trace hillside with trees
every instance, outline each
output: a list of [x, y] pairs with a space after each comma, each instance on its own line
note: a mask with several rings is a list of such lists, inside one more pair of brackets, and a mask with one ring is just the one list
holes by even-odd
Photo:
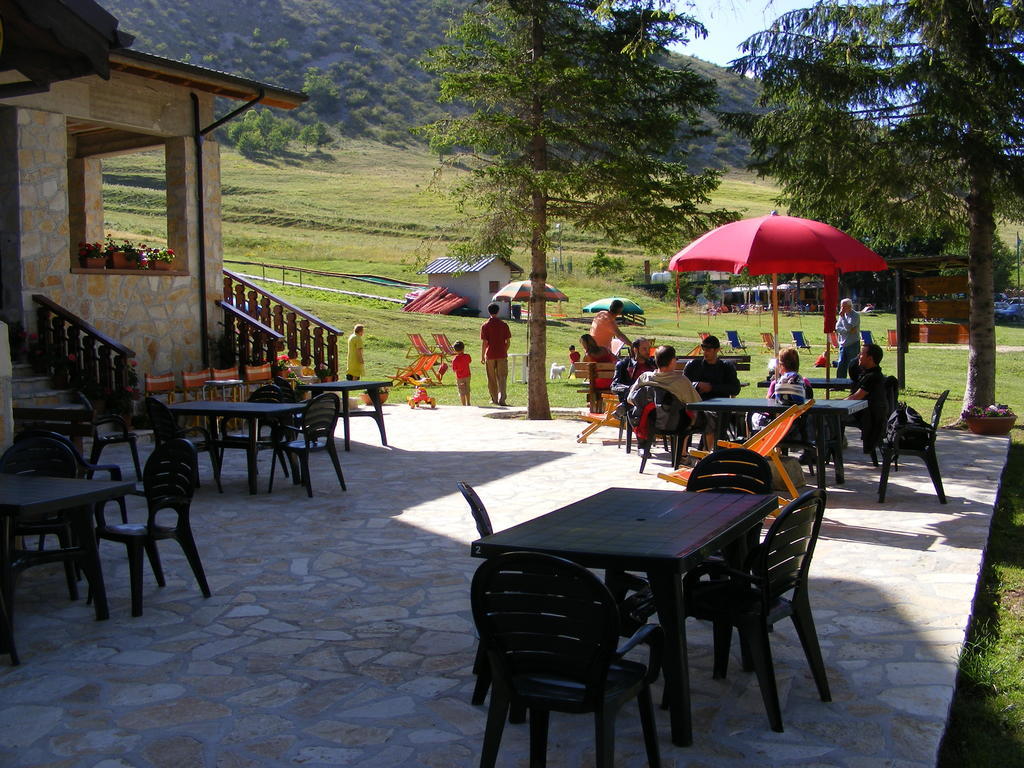
[[[349, 0], [248, 0], [243, 5], [229, 0], [184, 0], [175, 4], [150, 0], [101, 0], [101, 4], [120, 19], [122, 29], [136, 36], [134, 49], [303, 91], [310, 96], [308, 104], [288, 115], [254, 113], [218, 136], [250, 157], [262, 152], [277, 153], [291, 140], [312, 147], [328, 143], [334, 136], [372, 139], [398, 145], [417, 141], [410, 129], [440, 119], [445, 109], [438, 103], [436, 81], [418, 65], [427, 50], [444, 42], [446, 32], [468, 3], [464, 0], [376, 0], [371, 4]], [[720, 125], [712, 113], [705, 116], [709, 135], [688, 140], [678, 149], [687, 153], [691, 168], [744, 167], [750, 149], [745, 139]], [[672, 67], [689, 66], [717, 82], [721, 109], [732, 112], [749, 108], [756, 98], [757, 84], [709, 63], [683, 56], [673, 56]]]

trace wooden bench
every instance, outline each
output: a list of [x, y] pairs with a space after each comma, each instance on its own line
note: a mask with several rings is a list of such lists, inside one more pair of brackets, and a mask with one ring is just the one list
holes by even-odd
[[612, 380], [616, 363], [606, 363], [580, 362], [575, 365], [575, 374], [581, 383], [586, 383], [586, 388], [577, 389], [577, 392], [586, 393], [588, 405], [591, 413], [603, 413], [602, 400], [602, 395], [610, 392], [610, 387], [595, 387], [595, 381], [601, 379]]
[[[727, 362], [732, 364], [737, 371], [749, 371], [751, 368], [751, 355], [719, 355], [718, 360]], [[679, 369], [683, 369], [690, 360], [703, 359], [703, 355], [684, 355], [682, 356], [677, 356], [678, 365]]]

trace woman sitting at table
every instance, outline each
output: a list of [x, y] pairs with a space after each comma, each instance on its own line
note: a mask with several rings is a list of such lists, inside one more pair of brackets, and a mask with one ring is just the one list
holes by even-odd
[[[585, 353], [583, 358], [583, 362], [605, 363], [615, 363], [619, 360], [610, 350], [597, 344], [596, 340], [589, 334], [584, 333], [580, 338]], [[611, 377], [605, 378], [596, 378], [593, 386], [597, 389], [606, 389], [610, 388], [612, 381]]]
[[[813, 398], [813, 390], [809, 381], [799, 374], [800, 357], [796, 347], [789, 346], [780, 351], [773, 378], [769, 385], [766, 398], [785, 405], [799, 405]], [[792, 427], [786, 439], [810, 444], [806, 424], [806, 416], [802, 416]], [[751, 425], [755, 431], [763, 429], [778, 413], [763, 412], [752, 414]], [[800, 458], [801, 463], [813, 463], [813, 449], [808, 449]]]

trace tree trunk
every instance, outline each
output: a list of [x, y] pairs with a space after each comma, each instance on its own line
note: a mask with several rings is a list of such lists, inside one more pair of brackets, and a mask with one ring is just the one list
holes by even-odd
[[968, 276], [970, 305], [969, 314], [969, 351], [966, 387], [964, 397], [964, 407], [975, 405], [986, 406], [996, 402], [995, 386], [996, 372], [993, 295], [993, 243], [995, 228], [991, 165], [986, 161], [975, 158], [970, 169], [971, 190], [967, 198], [968, 224]]
[[[528, 398], [527, 417], [532, 420], [547, 420], [551, 418], [545, 371], [546, 365], [546, 300], [544, 296], [547, 275], [546, 264], [547, 236], [547, 195], [536, 186], [532, 194], [531, 279], [530, 315], [529, 319], [530, 343], [528, 354]], [[531, 121], [535, 131], [531, 141], [531, 162], [533, 170], [539, 174], [547, 170], [547, 139], [540, 131], [544, 114], [544, 106], [539, 96], [535, 92], [531, 112]], [[535, 14], [532, 20], [532, 57], [535, 62], [543, 59], [545, 43], [543, 21]]]

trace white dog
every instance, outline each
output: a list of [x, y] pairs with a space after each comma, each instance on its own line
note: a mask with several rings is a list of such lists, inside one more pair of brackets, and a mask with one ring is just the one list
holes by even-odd
[[549, 376], [550, 380], [560, 379], [566, 370], [566, 366], [557, 364], [558, 363], [552, 363]]

